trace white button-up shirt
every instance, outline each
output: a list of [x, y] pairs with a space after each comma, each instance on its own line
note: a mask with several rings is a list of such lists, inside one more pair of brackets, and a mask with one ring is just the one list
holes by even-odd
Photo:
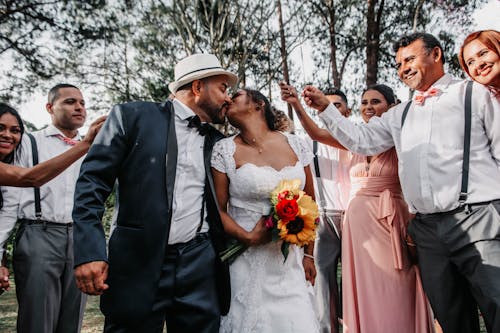
[[[172, 208], [173, 212], [168, 243], [173, 244], [186, 242], [194, 238], [201, 221], [202, 198], [204, 193], [205, 179], [205, 171], [203, 151], [204, 145], [204, 137], [199, 134], [196, 128], [189, 128], [187, 118], [196, 115], [190, 108], [178, 100], [174, 98], [173, 103], [175, 114], [175, 126], [178, 152], [177, 161], [176, 176], [174, 186], [173, 201]], [[208, 232], [208, 224], [206, 220], [207, 213], [205, 209], [205, 216], [201, 232]]]
[[[348, 151], [329, 146], [318, 142], [318, 147], [317, 152], [319, 169], [320, 173], [320, 179], [315, 173], [315, 168], [313, 163], [311, 163], [311, 169], [315, 177], [315, 187], [316, 199], [318, 202], [321, 198], [319, 191], [318, 182], [320, 182], [324, 200], [324, 208], [328, 210], [346, 210], [350, 196], [350, 177], [349, 172], [351, 164], [352, 154]], [[308, 136], [305, 140], [310, 143], [311, 151], [313, 151], [313, 142]]]
[[[365, 155], [375, 155], [395, 146], [399, 160], [399, 176], [405, 198], [412, 212], [428, 213], [445, 212], [458, 207], [462, 173], [464, 130], [464, 99], [467, 81], [455, 79], [448, 75], [444, 75], [432, 86], [441, 90], [437, 96], [427, 97], [421, 106], [413, 102], [407, 115], [403, 129], [401, 131], [401, 119], [406, 103], [395, 106], [380, 117], [374, 117], [366, 124], [353, 124], [342, 116], [332, 104], [319, 115], [334, 137], [343, 145], [353, 151]], [[472, 117], [468, 195], [467, 203], [476, 203], [500, 199], [500, 102], [483, 86], [474, 82], [472, 97]]]
[[[83, 156], [58, 176], [40, 187], [40, 195], [42, 220], [59, 223], [72, 223], [72, 215], [75, 185], [79, 172]], [[2, 191], [5, 195], [4, 200], [4, 206], [0, 212], [0, 247], [2, 247], [18, 218], [22, 218], [35, 220], [34, 188], [26, 188], [2, 187]], [[72, 147], [55, 136], [59, 134], [65, 136], [56, 127], [50, 125], [42, 130], [32, 133], [36, 140], [38, 151], [39, 163], [52, 158], [64, 152]], [[15, 164], [25, 167], [33, 167], [31, 142], [28, 136], [24, 134], [21, 144], [19, 157]], [[73, 140], [80, 140], [80, 135], [77, 135]]]

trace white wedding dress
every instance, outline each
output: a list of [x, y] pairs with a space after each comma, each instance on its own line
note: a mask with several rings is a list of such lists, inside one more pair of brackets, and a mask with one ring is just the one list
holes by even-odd
[[[306, 280], [302, 264], [303, 250], [293, 245], [285, 262], [280, 249], [281, 241], [260, 246], [250, 247], [230, 265], [231, 287], [231, 303], [229, 313], [221, 319], [220, 333], [245, 333], [249, 332], [264, 333], [288, 333], [297, 332], [304, 333], [319, 332], [319, 327], [311, 297], [312, 288]], [[237, 169], [233, 157], [235, 150], [234, 136], [221, 140], [215, 145], [212, 157], [212, 166], [219, 171], [227, 174], [229, 181], [229, 215], [247, 231], [251, 231], [261, 216], [270, 214], [270, 194], [282, 179], [301, 179], [302, 187], [305, 182], [304, 166], [309, 165], [312, 159], [312, 152], [298, 136], [284, 134], [299, 159], [295, 166], [285, 166], [282, 170], [276, 170], [269, 166], [258, 166], [248, 163]]]

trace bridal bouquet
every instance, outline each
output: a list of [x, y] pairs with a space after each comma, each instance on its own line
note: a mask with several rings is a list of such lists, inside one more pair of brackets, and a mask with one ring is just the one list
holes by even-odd
[[[266, 220], [266, 226], [271, 229], [273, 241], [282, 240], [281, 251], [286, 261], [289, 251], [289, 245], [294, 244], [301, 247], [307, 245], [315, 240], [316, 232], [316, 228], [318, 223], [319, 213], [317, 204], [310, 196], [300, 189], [300, 180], [296, 179], [292, 180], [282, 180], [275, 189], [271, 192], [270, 199], [272, 207], [271, 213]], [[229, 260], [231, 263], [238, 256], [245, 251], [247, 247], [244, 244], [238, 243], [231, 246], [221, 254], [221, 261]]]

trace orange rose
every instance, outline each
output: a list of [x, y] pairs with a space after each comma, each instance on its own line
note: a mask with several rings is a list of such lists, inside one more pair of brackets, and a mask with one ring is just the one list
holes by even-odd
[[293, 220], [294, 220], [297, 214], [298, 214], [299, 208], [296, 200], [290, 200], [284, 199], [280, 201], [279, 201], [276, 206], [276, 212], [278, 215], [280, 219], [288, 221]]

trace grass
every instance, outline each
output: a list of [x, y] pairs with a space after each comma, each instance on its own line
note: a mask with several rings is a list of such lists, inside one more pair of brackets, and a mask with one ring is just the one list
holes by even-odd
[[[0, 295], [0, 332], [5, 333], [16, 333], [17, 301], [15, 294], [14, 280], [11, 280], [11, 290]], [[99, 296], [88, 296], [81, 333], [96, 333], [104, 331], [103, 330], [104, 317], [99, 309]], [[481, 327], [480, 333], [486, 333], [482, 317], [480, 321]]]
[[[5, 333], [16, 333], [17, 304], [17, 301], [15, 293], [15, 288], [13, 279], [10, 280], [11, 288], [8, 292], [4, 292], [0, 297], [0, 332]], [[103, 331], [104, 316], [102, 314], [99, 309], [99, 296], [88, 296], [81, 333], [99, 333]]]

